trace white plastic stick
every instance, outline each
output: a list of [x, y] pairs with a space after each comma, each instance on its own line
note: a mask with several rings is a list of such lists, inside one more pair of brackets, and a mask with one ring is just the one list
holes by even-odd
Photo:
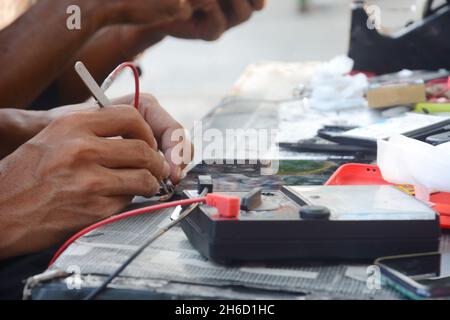
[[103, 107], [111, 106], [111, 102], [105, 94], [103, 90], [100, 88], [95, 80], [89, 72], [83, 63], [79, 61], [75, 65], [75, 70], [90, 91], [93, 96], [97, 101], [100, 107], [105, 108]]

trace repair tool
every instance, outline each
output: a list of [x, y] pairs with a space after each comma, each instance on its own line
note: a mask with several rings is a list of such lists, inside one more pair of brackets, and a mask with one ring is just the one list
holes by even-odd
[[450, 254], [447, 252], [430, 252], [430, 253], [406, 255], [395, 256], [380, 258], [375, 261], [375, 265], [379, 267], [382, 275], [383, 282], [402, 294], [411, 299], [417, 300], [430, 299], [448, 299], [450, 296]]
[[[215, 262], [226, 264], [237, 262], [260, 262], [311, 259], [359, 259], [366, 260], [389, 255], [423, 252], [438, 250], [440, 232], [438, 214], [426, 204], [392, 186], [285, 186], [279, 191], [265, 192], [258, 188], [249, 192], [217, 192], [224, 197], [241, 197], [241, 210], [233, 214], [223, 214], [215, 207], [199, 205], [195, 212], [181, 222], [182, 228], [193, 246], [205, 257]], [[184, 193], [190, 198], [198, 197], [197, 191], [191, 190]]]

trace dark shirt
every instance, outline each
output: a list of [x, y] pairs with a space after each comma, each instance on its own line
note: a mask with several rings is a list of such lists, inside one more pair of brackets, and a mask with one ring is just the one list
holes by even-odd
[[25, 282], [29, 277], [39, 274], [45, 271], [48, 265], [48, 264], [56, 250], [53, 249], [35, 254], [19, 257], [12, 258], [0, 261], [0, 300], [17, 300], [22, 299], [22, 295]]

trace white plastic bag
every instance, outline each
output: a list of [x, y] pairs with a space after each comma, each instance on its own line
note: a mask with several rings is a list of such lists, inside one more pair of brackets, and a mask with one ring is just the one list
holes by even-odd
[[354, 61], [346, 56], [339, 56], [326, 63], [321, 64], [317, 67], [311, 83], [311, 96], [308, 104], [313, 108], [321, 110], [331, 110], [329, 111], [351, 108], [367, 106], [367, 101], [364, 97], [366, 91], [368, 87], [368, 82], [367, 77], [363, 74], [359, 74], [352, 76], [347, 74], [353, 70]]
[[385, 180], [392, 183], [399, 184], [410, 184], [414, 186], [417, 199], [425, 201], [429, 201], [429, 195], [433, 192], [437, 191], [444, 192], [450, 192], [450, 142], [435, 146], [413, 139], [400, 135], [391, 137], [388, 141], [384, 140], [378, 140], [378, 165]]

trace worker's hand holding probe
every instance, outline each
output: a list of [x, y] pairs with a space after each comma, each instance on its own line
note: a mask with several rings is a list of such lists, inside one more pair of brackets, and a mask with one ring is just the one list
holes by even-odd
[[[158, 144], [160, 151], [163, 153], [171, 168], [171, 173], [170, 177], [172, 182], [176, 184], [180, 181], [180, 176], [182, 171], [192, 160], [194, 153], [194, 149], [183, 127], [174, 119], [170, 115], [159, 103], [152, 95], [146, 94], [141, 94], [139, 110], [144, 119], [151, 127]], [[130, 96], [118, 99], [113, 102], [116, 104], [132, 104], [134, 99], [134, 94]]]
[[[93, 108], [80, 112], [69, 113], [54, 120], [42, 131], [0, 162], [0, 258], [24, 254], [40, 250], [56, 244], [72, 233], [99, 220], [108, 217], [124, 208], [135, 195], [151, 196], [159, 191], [160, 181], [171, 174], [170, 166], [165, 159], [157, 150], [157, 142], [149, 125], [135, 108], [128, 106], [112, 106], [104, 109]], [[163, 125], [155, 128], [159, 135], [160, 130], [164, 131]], [[110, 139], [121, 135], [125, 139]]]

